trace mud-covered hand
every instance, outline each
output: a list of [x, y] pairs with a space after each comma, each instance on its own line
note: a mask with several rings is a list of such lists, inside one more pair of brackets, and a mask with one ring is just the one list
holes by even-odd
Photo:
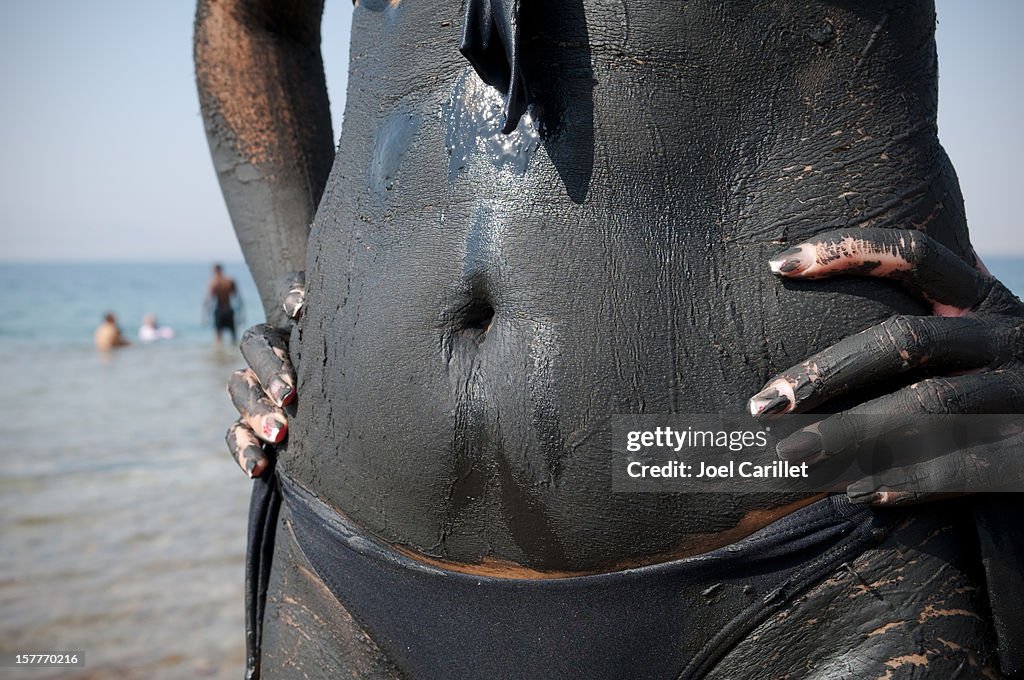
[[236, 462], [250, 478], [258, 477], [269, 464], [274, 445], [283, 441], [287, 433], [288, 421], [284, 408], [295, 401], [296, 374], [289, 358], [288, 345], [291, 324], [300, 318], [304, 301], [304, 272], [292, 272], [279, 283], [285, 322], [277, 324], [264, 323], [247, 329], [241, 338], [241, 351], [249, 367], [232, 373], [227, 386], [228, 392], [241, 417], [228, 430], [226, 440], [229, 451]]
[[[779, 456], [785, 460], [813, 464], [855, 451], [859, 444], [900, 426], [919, 414], [1024, 413], [1024, 304], [979, 265], [973, 266], [919, 231], [864, 228], [827, 232], [774, 256], [769, 263], [773, 273], [792, 280], [809, 280], [845, 274], [893, 279], [931, 306], [934, 316], [896, 316], [838, 343], [772, 378], [748, 403], [753, 416], [806, 412], [838, 397], [904, 376], [926, 377], [884, 396], [865, 402], [797, 432], [778, 444]], [[1024, 461], [1017, 445], [970, 447], [933, 460], [892, 469], [883, 488], [870, 478], [853, 483], [847, 490], [852, 500], [880, 505], [920, 502], [940, 496], [920, 492], [920, 488], [955, 488], [958, 477], [971, 475], [977, 488], [979, 475], [996, 487], [1000, 481], [1020, 478]], [[845, 417], [849, 415], [872, 414], [873, 418]]]

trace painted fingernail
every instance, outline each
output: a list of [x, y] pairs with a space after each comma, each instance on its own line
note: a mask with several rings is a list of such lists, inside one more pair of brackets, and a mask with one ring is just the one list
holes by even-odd
[[821, 437], [815, 432], [804, 430], [796, 433], [778, 443], [776, 447], [778, 458], [787, 461], [803, 461], [823, 453], [823, 443]]
[[243, 452], [244, 462], [243, 468], [250, 479], [255, 476], [255, 472], [261, 453], [257, 447], [247, 447], [247, 449]]
[[780, 393], [778, 389], [772, 387], [764, 389], [756, 394], [749, 400], [748, 404], [751, 415], [755, 416], [768, 415], [774, 415], [784, 413], [790, 409], [791, 403], [788, 397]]
[[294, 397], [294, 389], [280, 378], [275, 378], [271, 386], [270, 393], [277, 406], [283, 406], [290, 402]]
[[769, 264], [772, 272], [776, 274], [789, 275], [797, 274], [808, 268], [813, 262], [812, 255], [804, 245], [799, 245], [786, 250], [776, 255], [769, 260]]
[[275, 418], [265, 418], [263, 422], [263, 433], [266, 439], [273, 443], [277, 443], [282, 439], [288, 426]]

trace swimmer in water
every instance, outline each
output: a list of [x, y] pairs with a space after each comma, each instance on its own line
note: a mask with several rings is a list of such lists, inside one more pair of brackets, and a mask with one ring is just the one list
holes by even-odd
[[139, 341], [146, 343], [173, 338], [175, 334], [172, 328], [165, 326], [160, 327], [154, 314], [146, 314], [143, 318], [142, 324], [139, 329], [138, 334]]
[[97, 349], [103, 351], [107, 351], [130, 345], [130, 343], [123, 335], [117, 324], [116, 318], [113, 313], [109, 312], [105, 314], [103, 322], [97, 327], [94, 333], [94, 343]]

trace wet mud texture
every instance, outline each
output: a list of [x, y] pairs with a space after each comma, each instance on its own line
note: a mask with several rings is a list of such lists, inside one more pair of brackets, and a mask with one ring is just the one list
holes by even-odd
[[443, 560], [521, 564], [535, 569], [590, 570], [709, 549], [751, 512], [793, 501], [788, 497], [610, 493], [610, 416], [619, 413], [739, 411], [768, 378], [845, 337], [893, 315], [926, 313], [891, 282], [846, 279], [818, 282], [781, 282], [768, 270], [768, 257], [827, 229], [862, 226], [922, 229], [960, 255], [970, 250], [957, 180], [936, 136], [936, 70], [933, 8], [929, 2], [689, 2], [667, 8], [646, 3], [574, 1], [552, 4], [522, 2], [518, 25], [520, 72], [531, 105], [513, 133], [502, 135], [506, 98], [482, 82], [459, 51], [464, 23], [459, 7], [440, 3], [369, 3], [355, 7], [349, 91], [340, 148], [313, 227], [307, 264], [307, 306], [291, 347], [300, 352], [297, 414], [282, 459], [293, 476], [382, 539]]

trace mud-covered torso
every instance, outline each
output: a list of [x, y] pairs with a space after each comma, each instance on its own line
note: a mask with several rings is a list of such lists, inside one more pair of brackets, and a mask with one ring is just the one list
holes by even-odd
[[861, 281], [784, 285], [768, 272], [767, 257], [814, 232], [845, 225], [920, 226], [957, 249], [967, 248], [959, 195], [934, 133], [934, 16], [916, 6], [891, 16], [879, 8], [842, 9], [808, 2], [776, 9], [759, 3], [562, 3], [558, 13], [534, 8], [522, 17], [524, 68], [535, 104], [513, 135], [500, 134], [501, 96], [480, 81], [459, 53], [459, 3], [366, 3], [355, 9], [350, 83], [340, 150], [314, 226], [308, 263], [308, 306], [300, 328], [299, 406], [283, 461], [289, 473], [371, 532], [430, 557], [459, 562], [504, 561], [539, 569], [591, 569], [700, 548], [709, 539], [797, 498], [755, 495], [612, 494], [610, 419], [614, 414], [740, 411], [768, 377], [845, 336], [898, 312], [921, 310], [891, 286]]

